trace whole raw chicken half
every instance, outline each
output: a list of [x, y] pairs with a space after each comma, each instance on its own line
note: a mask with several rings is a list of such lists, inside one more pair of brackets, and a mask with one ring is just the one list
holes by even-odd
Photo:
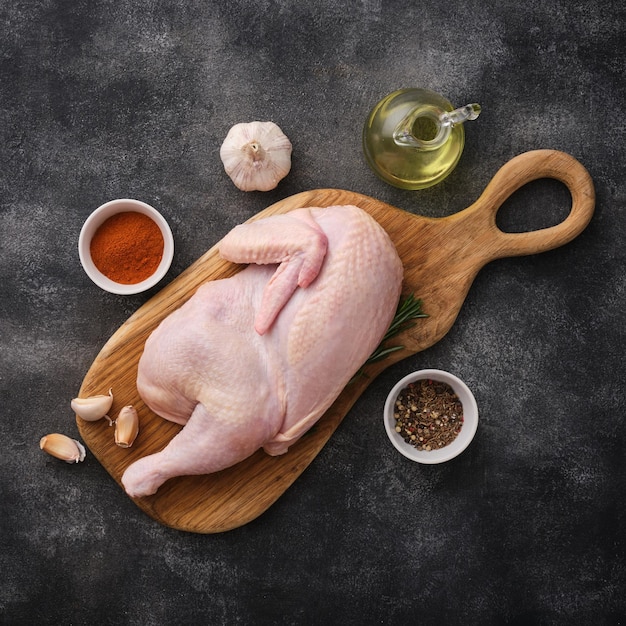
[[163, 450], [130, 464], [121, 479], [127, 493], [133, 497], [150, 496], [170, 477], [213, 473], [240, 462], [262, 447], [270, 455], [282, 454], [318, 421], [381, 341], [396, 311], [404, 270], [393, 243], [377, 221], [356, 206], [335, 206], [326, 208], [304, 208], [237, 226], [218, 244], [222, 258], [249, 266], [230, 278], [207, 282], [183, 305], [161, 322], [147, 341], [139, 363], [137, 388], [146, 405], [159, 416], [185, 426]]

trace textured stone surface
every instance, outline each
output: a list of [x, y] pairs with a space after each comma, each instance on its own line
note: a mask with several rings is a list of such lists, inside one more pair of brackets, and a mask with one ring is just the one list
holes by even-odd
[[[407, 624], [626, 624], [624, 334], [626, 209], [624, 128], [626, 13], [621, 3], [605, 0], [516, 3], [313, 0], [302, 3], [262, 0], [163, 2], [33, 0], [5, 4], [0, 11], [0, 329], [1, 471], [0, 624]], [[135, 197], [156, 206], [170, 222], [177, 245], [170, 281], [233, 227], [275, 201], [309, 188], [336, 187], [359, 191], [419, 214], [439, 217], [459, 211], [475, 200], [499, 166], [517, 154], [535, 148], [559, 148], [582, 160], [596, 183], [597, 209], [589, 228], [571, 244], [550, 253], [495, 262], [480, 272], [452, 331], [434, 347], [387, 370], [360, 400], [314, 463], [269, 511], [249, 525], [222, 535], [191, 535], [162, 527], [141, 513], [91, 456], [80, 466], [69, 466], [41, 453], [37, 440], [47, 432], [77, 433], [69, 403], [103, 343], [152, 293], [124, 298], [99, 291], [80, 269], [76, 243], [82, 223], [96, 206], [115, 197]], [[467, 125], [466, 150], [458, 167], [442, 185], [417, 193], [387, 187], [368, 170], [360, 149], [361, 126], [371, 106], [387, 93], [404, 86], [424, 86], [440, 92], [458, 105], [477, 100], [485, 108], [479, 120]], [[439, 467], [418, 466], [401, 458], [387, 442], [380, 416], [387, 391], [404, 374], [423, 367], [445, 368], [464, 378], [477, 397], [482, 418], [476, 440], [460, 458]], [[276, 121], [294, 143], [293, 170], [274, 192], [240, 193], [225, 175], [217, 152], [231, 125], [255, 119]], [[556, 223], [566, 214], [568, 197], [558, 182], [540, 181], [517, 193], [498, 215], [503, 228], [522, 230]]]

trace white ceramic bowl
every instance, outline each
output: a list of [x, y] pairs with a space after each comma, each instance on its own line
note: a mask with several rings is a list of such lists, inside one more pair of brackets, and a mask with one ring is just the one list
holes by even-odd
[[[161, 214], [148, 204], [132, 199], [116, 199], [103, 204], [92, 213], [85, 222], [81, 230], [78, 243], [80, 261], [86, 273], [96, 285], [109, 292], [117, 294], [128, 295], [140, 293], [156, 285], [165, 275], [170, 268], [174, 252], [174, 242], [172, 233], [168, 224]], [[105, 220], [118, 213], [130, 211], [139, 212], [152, 218], [159, 227], [162, 233], [164, 241], [164, 247], [162, 259], [155, 273], [143, 281], [133, 284], [121, 284], [112, 280], [100, 272], [95, 265], [90, 255], [90, 242], [96, 231]]]
[[[434, 369], [427, 369], [411, 373], [399, 381], [393, 388], [387, 398], [384, 409], [384, 423], [388, 437], [397, 450], [406, 457], [417, 462], [427, 464], [435, 464], [447, 461], [455, 457], [465, 450], [472, 440], [476, 432], [478, 424], [478, 409], [474, 396], [468, 387], [459, 378], [445, 371]], [[424, 379], [435, 380], [449, 384], [463, 405], [463, 425], [457, 437], [449, 444], [436, 450], [428, 451], [420, 451], [415, 447], [405, 442], [401, 435], [395, 431], [394, 407], [396, 399], [402, 390], [410, 383]]]

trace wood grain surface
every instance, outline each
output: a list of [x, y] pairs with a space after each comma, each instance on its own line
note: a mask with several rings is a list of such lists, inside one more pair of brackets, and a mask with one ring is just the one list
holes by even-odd
[[[428, 218], [415, 215], [363, 195], [338, 189], [318, 189], [290, 196], [260, 212], [253, 220], [303, 207], [355, 204], [369, 213], [388, 231], [405, 266], [403, 292], [421, 298], [428, 316], [389, 344], [405, 346], [385, 360], [367, 368], [367, 375], [348, 385], [316, 425], [282, 457], [271, 457], [260, 451], [235, 466], [215, 474], [174, 478], [165, 483], [155, 495], [134, 500], [144, 512], [162, 524], [181, 530], [202, 533], [221, 532], [241, 526], [261, 515], [281, 496], [315, 458], [363, 391], [384, 368], [439, 341], [453, 325], [477, 272], [492, 259], [543, 252], [568, 243], [584, 229], [593, 215], [595, 200], [593, 182], [584, 167], [570, 155], [552, 150], [538, 150], [519, 155], [500, 168], [478, 200], [465, 210], [445, 218]], [[118, 330], [103, 347], [84, 378], [80, 391], [81, 397], [105, 393], [112, 387], [115, 399], [110, 416], [115, 416], [124, 405], [133, 404], [139, 412], [141, 429], [133, 448], [123, 450], [114, 444], [113, 429], [103, 420], [93, 423], [76, 418], [80, 434], [90, 450], [120, 486], [125, 467], [137, 459], [162, 449], [181, 428], [152, 413], [138, 396], [135, 383], [138, 363], [147, 336], [167, 315], [182, 305], [203, 282], [231, 276], [242, 268], [219, 258], [216, 245], [138, 310]], [[496, 213], [504, 201], [525, 183], [541, 178], [553, 178], [566, 184], [572, 196], [572, 209], [559, 225], [527, 233], [503, 233], [496, 225]]]

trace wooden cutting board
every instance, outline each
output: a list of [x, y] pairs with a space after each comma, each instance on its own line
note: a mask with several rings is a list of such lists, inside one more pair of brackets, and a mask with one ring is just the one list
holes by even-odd
[[[260, 451], [232, 468], [211, 475], [174, 478], [165, 483], [155, 495], [135, 500], [136, 504], [154, 520], [176, 529], [202, 533], [221, 532], [238, 527], [254, 519], [268, 509], [313, 461], [359, 396], [381, 371], [393, 363], [431, 346], [443, 337], [453, 324], [476, 274], [485, 264], [497, 258], [538, 253], [566, 244], [583, 230], [591, 218], [595, 204], [593, 182], [584, 167], [569, 155], [558, 151], [540, 150], [525, 153], [511, 160], [499, 170], [478, 200], [464, 211], [444, 218], [428, 218], [414, 215], [374, 199], [353, 192], [333, 189], [312, 190], [289, 197], [267, 208], [252, 219], [290, 211], [300, 207], [354, 204], [368, 212], [386, 229], [396, 246], [405, 268], [403, 292], [422, 299], [428, 318], [418, 320], [414, 327], [390, 342], [405, 347], [383, 361], [367, 368], [366, 375], [348, 386], [315, 426], [283, 456], [271, 457]], [[162, 449], [181, 428], [153, 414], [140, 399], [135, 386], [137, 366], [146, 338], [166, 316], [180, 306], [206, 281], [232, 276], [240, 267], [220, 259], [215, 246], [132, 315], [105, 344], [86, 375], [80, 390], [81, 397], [105, 393], [112, 387], [114, 395], [112, 418], [125, 404], [134, 404], [140, 416], [140, 433], [132, 449], [121, 449], [114, 444], [113, 430], [105, 420], [86, 422], [77, 417], [78, 429], [87, 446], [120, 486], [122, 475], [128, 465], [139, 458]], [[539, 178], [553, 178], [563, 182], [572, 194], [572, 208], [566, 219], [556, 226], [528, 233], [504, 233], [496, 225], [496, 213], [504, 201], [522, 185]], [[233, 391], [241, 393], [234, 380]]]

